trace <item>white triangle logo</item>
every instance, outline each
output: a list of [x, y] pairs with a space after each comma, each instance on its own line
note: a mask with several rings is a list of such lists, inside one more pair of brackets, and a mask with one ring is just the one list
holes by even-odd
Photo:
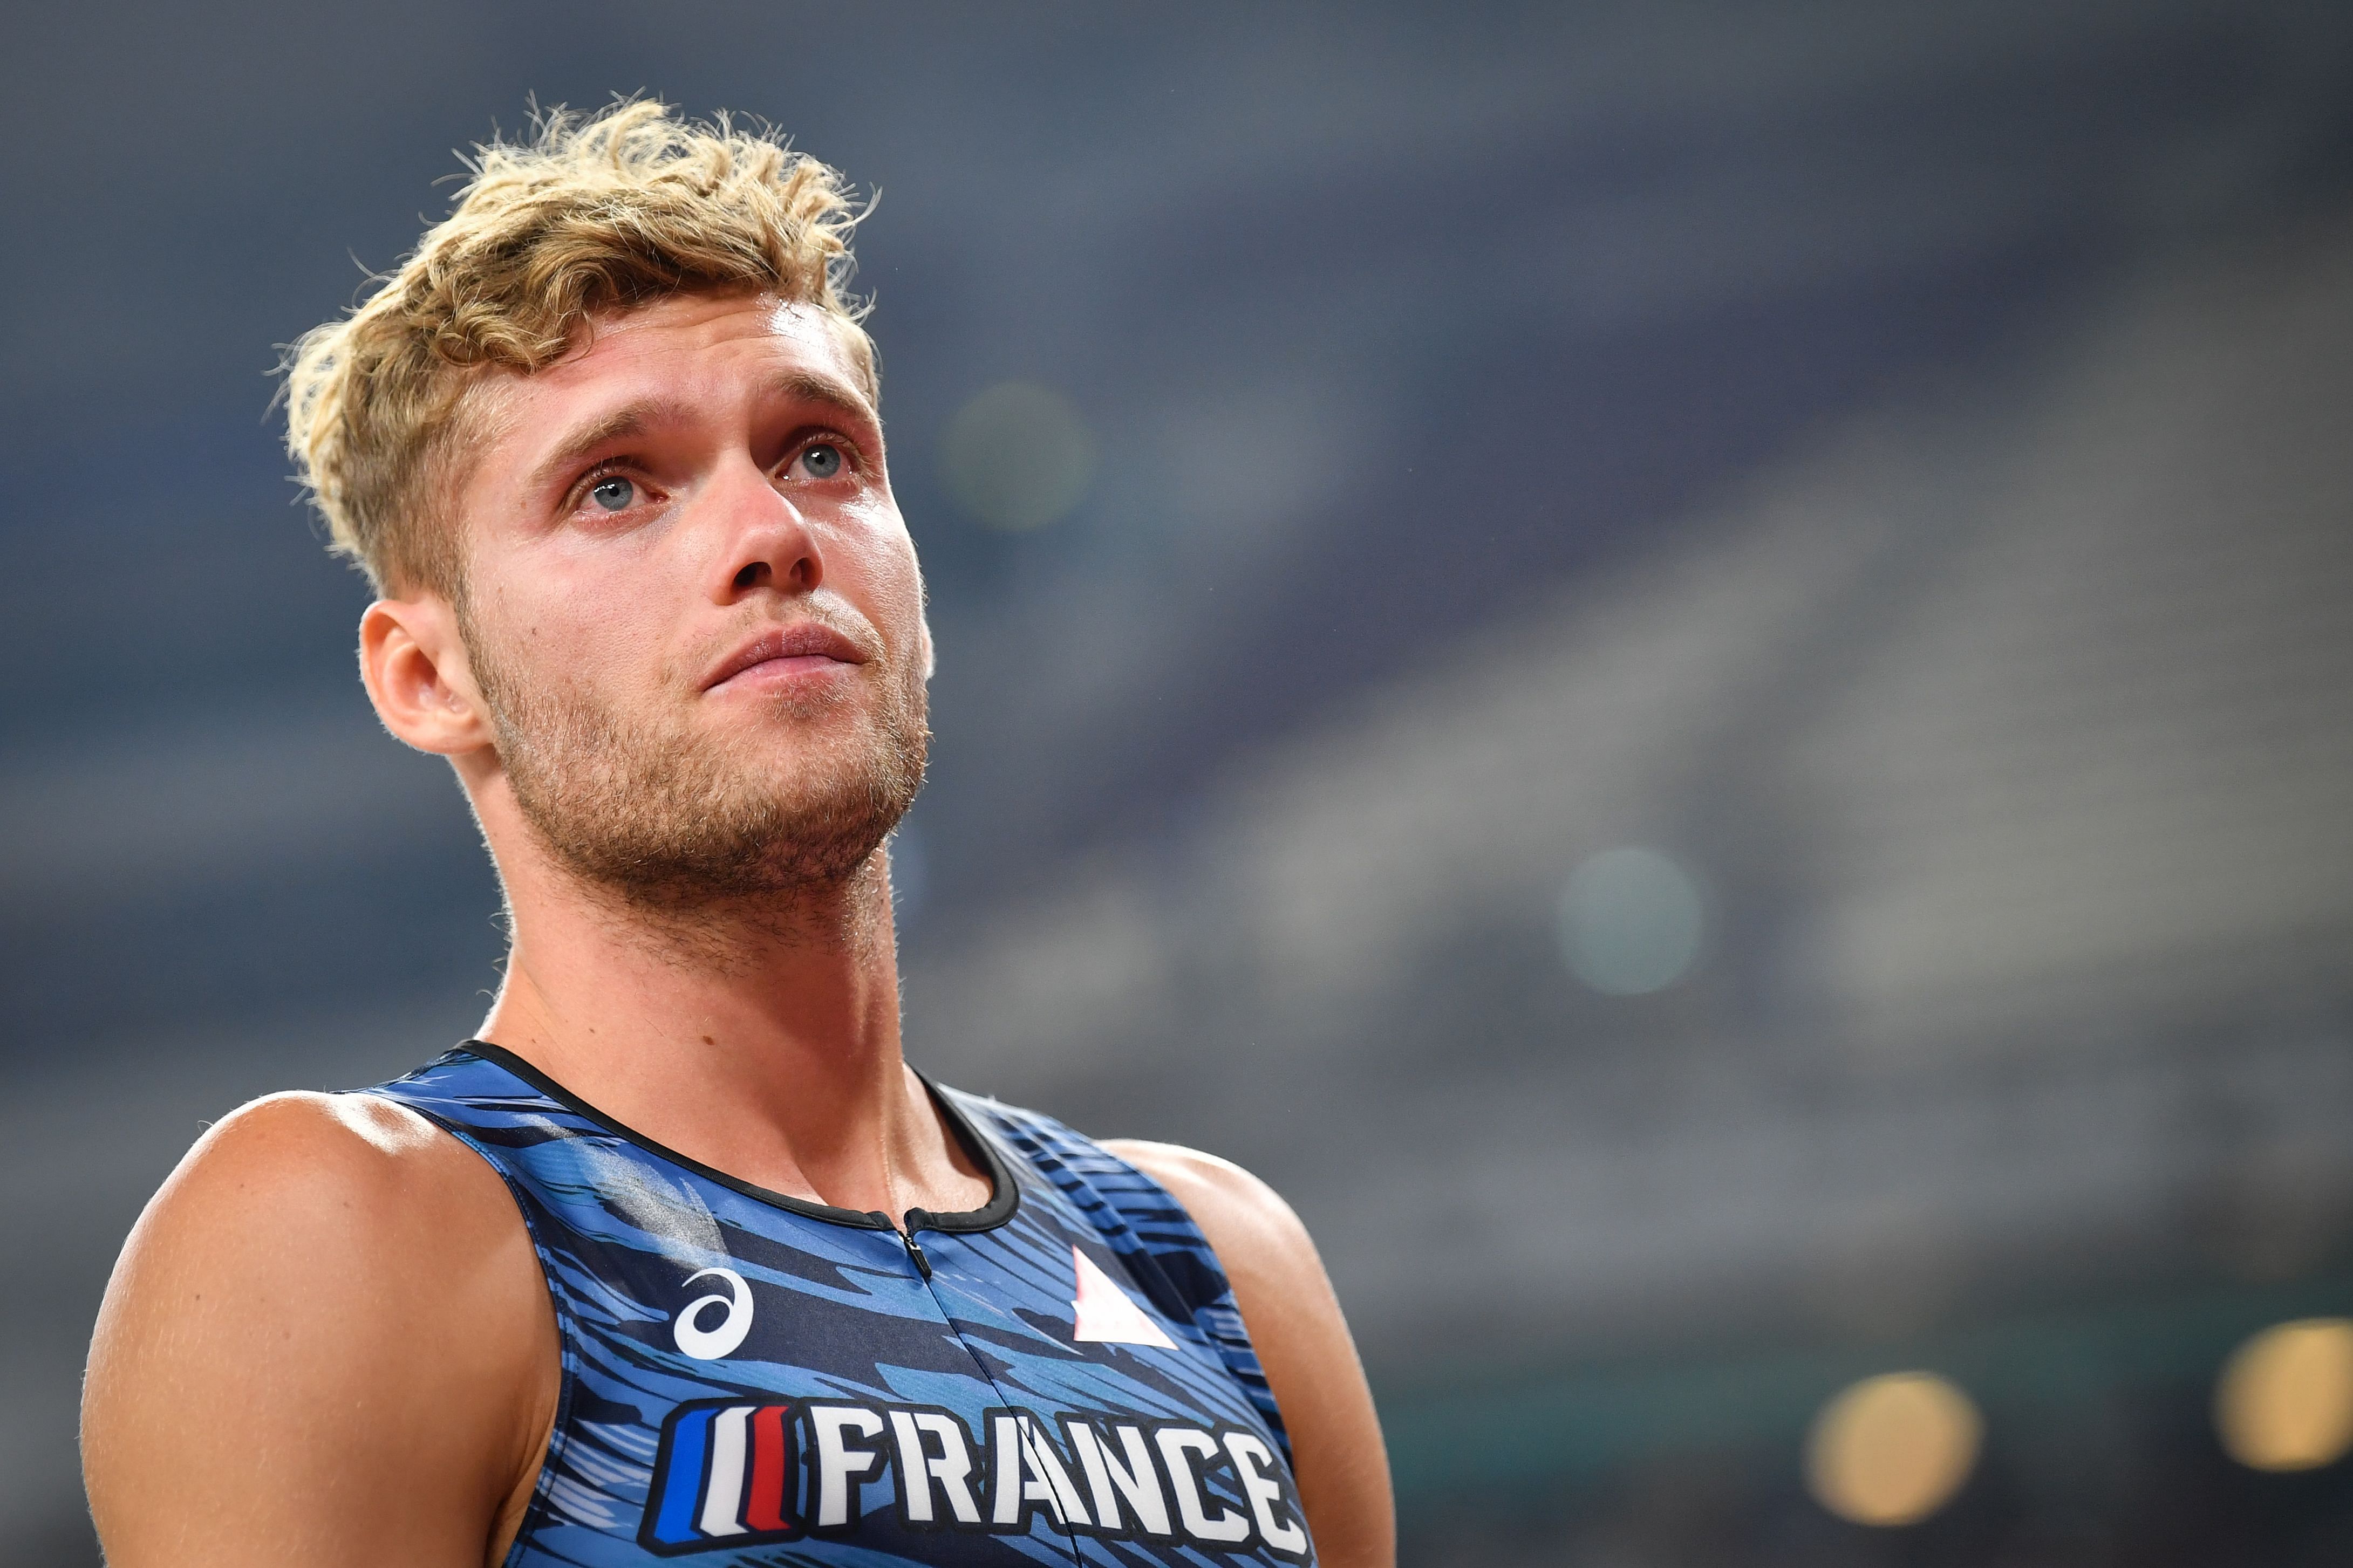
[[1173, 1350], [1176, 1348], [1159, 1325], [1131, 1299], [1114, 1281], [1074, 1246], [1072, 1251], [1075, 1271], [1073, 1341], [1147, 1345]]

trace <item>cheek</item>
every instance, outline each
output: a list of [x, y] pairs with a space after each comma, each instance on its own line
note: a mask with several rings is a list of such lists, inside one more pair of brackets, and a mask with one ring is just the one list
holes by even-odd
[[895, 647], [912, 648], [921, 637], [923, 621], [923, 590], [919, 563], [911, 536], [893, 510], [878, 508], [860, 532], [858, 570], [867, 587], [867, 611], [879, 631]]
[[658, 596], [645, 593], [642, 582], [619, 583], [558, 572], [537, 574], [526, 584], [512, 586], [498, 598], [496, 637], [506, 663], [539, 690], [585, 696], [607, 708], [625, 701], [633, 689], [645, 684], [649, 653], [665, 646], [653, 623]]

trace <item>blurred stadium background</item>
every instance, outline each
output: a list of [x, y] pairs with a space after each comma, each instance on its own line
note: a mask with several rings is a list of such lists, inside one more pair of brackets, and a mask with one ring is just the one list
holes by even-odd
[[928, 561], [941, 647], [934, 778], [900, 841], [911, 1055], [943, 1076], [1113, 1132], [1200, 1142], [1270, 1177], [1317, 1232], [1382, 1397], [1412, 1564], [2294, 1564], [2341, 1562], [2352, 1534], [2353, 928], [2353, 8], [2173, 3], [1431, 7], [420, 4], [397, 8], [28, 6], [12, 14], [1, 292], [18, 458], [0, 534], [0, 1011], [3, 1015], [0, 1562], [92, 1563], [72, 1434], [80, 1356], [110, 1260], [142, 1201], [208, 1118], [268, 1088], [365, 1084], [468, 1033], [496, 975], [495, 893], [454, 786], [375, 727], [348, 662], [362, 585], [318, 550], [265, 417], [273, 347], [343, 304], [442, 207], [452, 152], [544, 100], [596, 105], [618, 89], [768, 116], [882, 197], [862, 237], [901, 498]]

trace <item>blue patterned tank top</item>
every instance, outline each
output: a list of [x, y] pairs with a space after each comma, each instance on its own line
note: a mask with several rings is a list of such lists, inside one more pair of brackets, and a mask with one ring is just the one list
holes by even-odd
[[553, 1296], [562, 1347], [560, 1405], [536, 1489], [506, 1564], [603, 1568], [686, 1556], [702, 1564], [1301, 1564], [1314, 1562], [1279, 1415], [1217, 1258], [1179, 1203], [1145, 1174], [1050, 1119], [932, 1085], [944, 1116], [993, 1184], [987, 1206], [961, 1214], [908, 1213], [903, 1222], [771, 1194], [659, 1147], [598, 1112], [508, 1052], [474, 1041], [372, 1092], [417, 1110], [473, 1148], [504, 1177], [530, 1232]]

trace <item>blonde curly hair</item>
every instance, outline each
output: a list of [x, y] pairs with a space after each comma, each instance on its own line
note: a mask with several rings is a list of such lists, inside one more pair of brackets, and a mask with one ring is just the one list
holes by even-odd
[[575, 348], [591, 319], [680, 293], [753, 290], [818, 307], [834, 317], [871, 396], [879, 377], [872, 343], [859, 323], [864, 306], [846, 293], [851, 229], [860, 219], [839, 175], [765, 130], [744, 131], [726, 119], [688, 122], [658, 100], [623, 100], [590, 117], [558, 109], [535, 114], [527, 139], [479, 145], [449, 216], [346, 317], [317, 326], [290, 347], [282, 363], [290, 453], [331, 535], [331, 549], [359, 563], [379, 592], [462, 592], [462, 547], [447, 512], [448, 461], [463, 445], [458, 415], [466, 394], [492, 367], [531, 374]]

